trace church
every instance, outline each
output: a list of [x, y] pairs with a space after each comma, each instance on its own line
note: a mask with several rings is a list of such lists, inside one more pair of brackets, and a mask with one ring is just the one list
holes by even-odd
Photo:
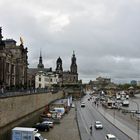
[[59, 57], [56, 62], [56, 73], [60, 74], [59, 75], [60, 80], [61, 84], [65, 85], [70, 84], [77, 84], [78, 82], [78, 74], [77, 70], [76, 57], [74, 52], [73, 50], [73, 54], [71, 60], [70, 70], [67, 71], [63, 71], [62, 59]]
[[45, 68], [43, 62], [42, 56], [40, 52], [39, 62], [37, 66], [37, 68], [29, 68], [28, 71], [28, 78], [31, 74], [33, 79], [29, 82], [31, 82], [30, 87], [41, 88], [47, 88], [51, 86], [52, 85], [56, 85], [56, 84], [60, 86], [77, 84], [78, 82], [78, 78], [77, 67], [75, 54], [74, 51], [71, 60], [70, 70], [66, 71], [63, 71], [62, 59], [59, 57], [56, 62], [56, 68], [54, 72], [52, 69], [53, 68]]

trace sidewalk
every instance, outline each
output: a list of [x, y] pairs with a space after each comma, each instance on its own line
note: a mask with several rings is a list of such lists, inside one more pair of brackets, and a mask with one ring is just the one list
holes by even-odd
[[52, 130], [51, 128], [49, 132], [41, 132], [41, 133], [43, 137], [48, 139], [49, 140], [80, 140], [80, 138], [77, 124], [76, 119], [75, 108], [71, 108], [71, 109], [68, 114], [65, 114], [61, 120], [61, 123], [60, 124], [56, 124]]
[[[110, 113], [108, 109], [105, 109], [101, 106], [99, 106], [98, 109], [99, 112], [108, 120], [117, 127], [123, 132], [128, 135], [128, 136], [134, 140], [138, 140], [138, 133], [132, 129], [127, 125], [126, 126], [126, 122], [127, 124], [125, 117], [121, 116], [123, 118], [121, 118], [117, 116], [117, 111], [115, 115], [114, 113], [114, 115]], [[131, 124], [131, 122], [128, 122], [129, 124], [130, 126]], [[132, 121], [131, 119], [130, 121]], [[128, 118], [127, 120], [128, 121]]]

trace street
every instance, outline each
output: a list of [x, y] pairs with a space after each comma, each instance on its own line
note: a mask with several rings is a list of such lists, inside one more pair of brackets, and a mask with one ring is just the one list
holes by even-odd
[[[120, 140], [129, 140], [130, 138], [117, 128], [111, 123], [106, 119], [98, 112], [98, 108], [91, 102], [93, 101], [88, 101], [89, 95], [86, 95], [82, 100], [82, 102], [85, 102], [85, 108], [81, 108], [80, 104], [80, 100], [77, 104], [77, 110], [78, 120], [81, 127], [80, 128], [80, 129], [82, 140], [104, 140], [106, 134], [110, 133], [114, 135]], [[103, 124], [103, 129], [101, 130], [96, 130], [94, 127], [94, 122], [98, 120]], [[92, 123], [93, 127], [93, 131], [91, 136], [90, 131], [90, 129], [89, 128]]]

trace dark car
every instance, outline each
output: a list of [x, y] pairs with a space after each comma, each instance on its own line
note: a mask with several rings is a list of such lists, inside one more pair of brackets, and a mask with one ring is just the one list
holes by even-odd
[[50, 128], [48, 124], [38, 123], [34, 126], [32, 126], [40, 131], [49, 131]]

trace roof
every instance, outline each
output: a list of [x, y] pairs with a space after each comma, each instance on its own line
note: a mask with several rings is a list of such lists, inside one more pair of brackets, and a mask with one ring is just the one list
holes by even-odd
[[102, 123], [99, 121], [95, 121], [95, 123]]
[[36, 128], [32, 128], [22, 127], [16, 127], [11, 130], [24, 131], [32, 131], [30, 132], [35, 131], [37, 132], [37, 129]]
[[[39, 71], [41, 70], [37, 68], [29, 68], [28, 71], [28, 73], [34, 75]], [[43, 69], [42, 70], [42, 71], [47, 72], [51, 72], [52, 70], [52, 68], [45, 68]]]
[[60, 57], [57, 59], [57, 63], [62, 63], [62, 59]]

